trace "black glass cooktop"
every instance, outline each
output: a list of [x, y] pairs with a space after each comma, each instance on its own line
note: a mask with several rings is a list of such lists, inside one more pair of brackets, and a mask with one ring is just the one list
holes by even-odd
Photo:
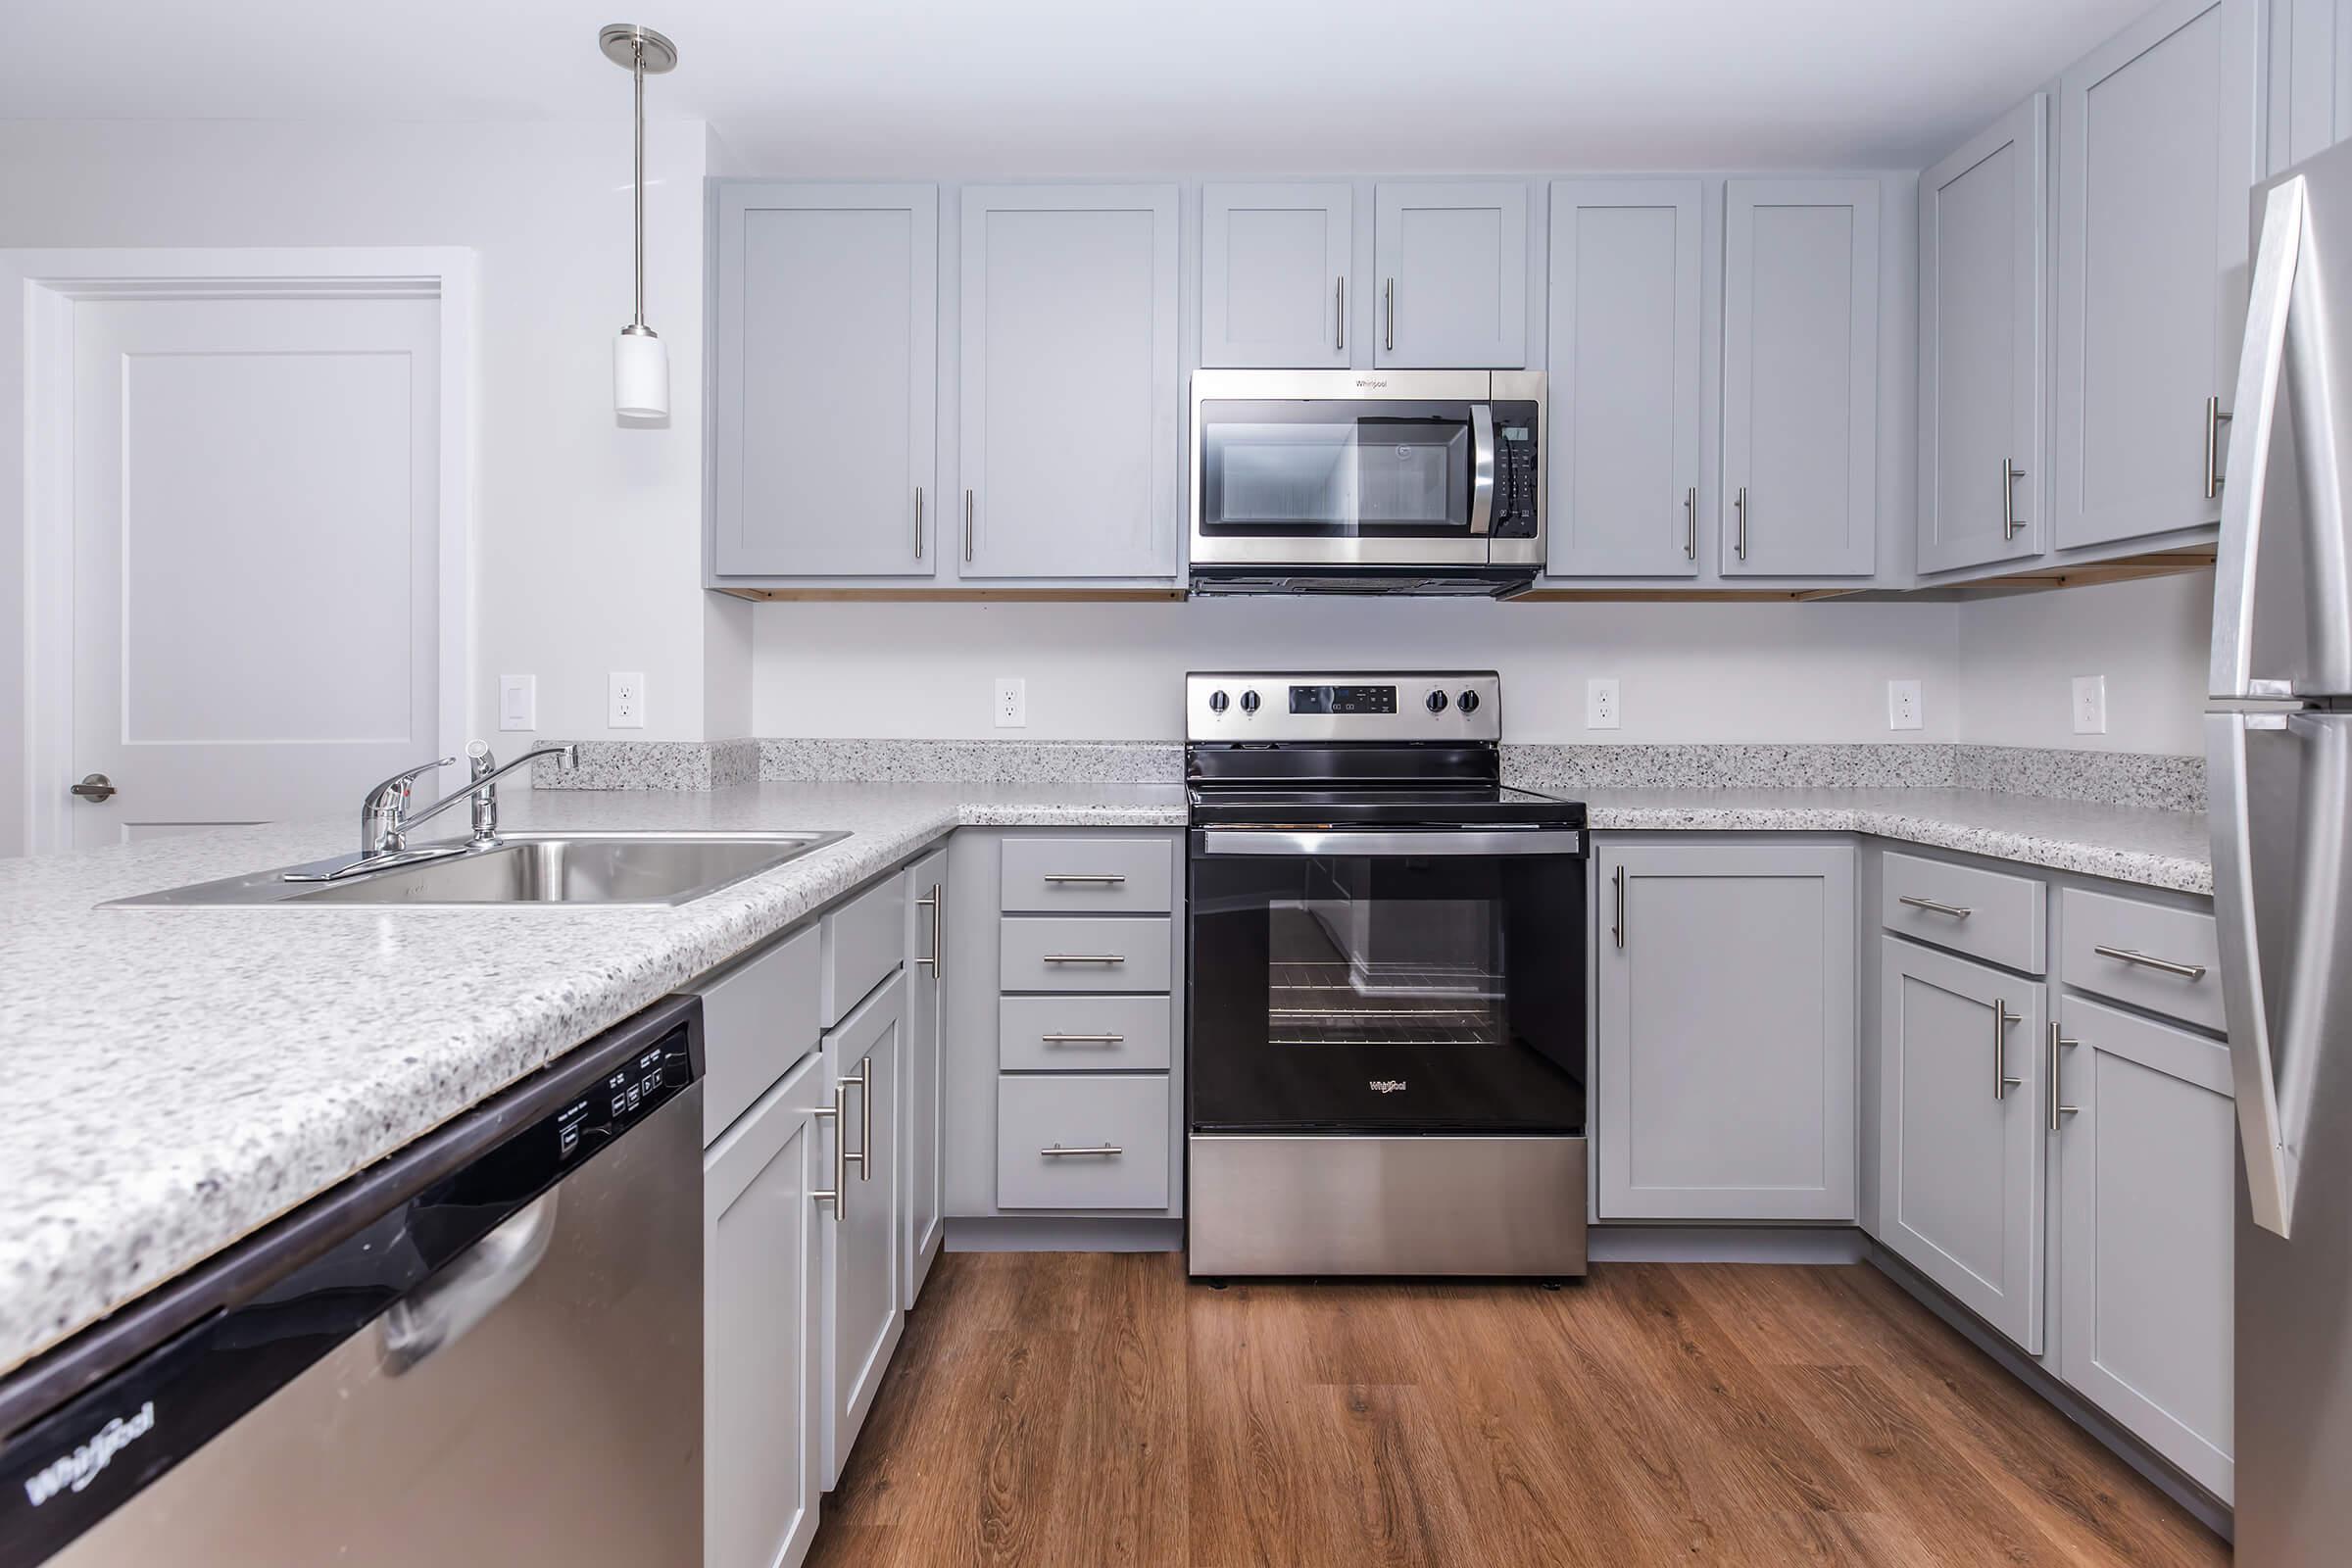
[[1585, 817], [1584, 806], [1529, 791], [1496, 785], [1399, 786], [1385, 784], [1365, 787], [1323, 786], [1194, 785], [1188, 792], [1190, 821], [1195, 825], [1317, 825], [1321, 824], [1463, 826], [1493, 824], [1581, 828]]

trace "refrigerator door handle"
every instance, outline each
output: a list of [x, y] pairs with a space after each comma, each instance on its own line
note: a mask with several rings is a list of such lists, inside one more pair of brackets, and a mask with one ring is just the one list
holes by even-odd
[[2213, 616], [2209, 692], [2220, 698], [2249, 695], [2258, 557], [2274, 424], [2278, 414], [2288, 322], [2307, 219], [2305, 180], [2291, 177], [2272, 188], [2267, 197], [2259, 249], [2252, 271], [2247, 316], [2230, 420], [2228, 469], [2232, 481], [2224, 488]]

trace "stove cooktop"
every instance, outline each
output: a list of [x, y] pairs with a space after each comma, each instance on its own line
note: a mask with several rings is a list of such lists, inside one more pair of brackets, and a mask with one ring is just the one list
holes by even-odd
[[1312, 826], [1316, 825], [1450, 826], [1498, 825], [1576, 828], [1584, 825], [1585, 807], [1535, 792], [1497, 785], [1372, 787], [1323, 786], [1194, 785], [1187, 792], [1192, 825]]

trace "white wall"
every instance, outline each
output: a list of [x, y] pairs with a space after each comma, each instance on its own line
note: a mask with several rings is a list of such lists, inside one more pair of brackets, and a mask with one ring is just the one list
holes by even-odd
[[[2203, 746], [2198, 717], [2204, 704], [2213, 574], [2208, 570], [2176, 576], [1971, 602], [1958, 607], [1959, 738], [1972, 743], [2201, 755]], [[2106, 676], [2109, 730], [2105, 735], [2077, 735], [2071, 728], [2071, 680], [2076, 675]]]
[[[1195, 668], [1494, 667], [1503, 673], [1508, 733], [1518, 741], [1846, 741], [1956, 739], [1955, 606], [1944, 604], [1527, 604], [1262, 599], [1071, 605], [781, 602], [755, 606], [755, 729], [763, 736], [1181, 739], [1181, 674]], [[1896, 735], [1886, 728], [1885, 680], [1913, 677], [1925, 682], [1925, 728]], [[997, 731], [989, 720], [993, 679], [1014, 674], [1027, 680], [1028, 728]], [[1623, 728], [1585, 730], [1585, 681], [1598, 675], [1620, 679]]]

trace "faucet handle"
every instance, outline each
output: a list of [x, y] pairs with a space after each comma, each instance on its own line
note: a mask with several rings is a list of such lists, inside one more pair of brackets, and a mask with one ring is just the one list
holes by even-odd
[[411, 795], [413, 782], [422, 775], [456, 763], [456, 757], [445, 758], [399, 772], [381, 782], [369, 791], [367, 799], [370, 808], [391, 807], [396, 802], [403, 806]]

